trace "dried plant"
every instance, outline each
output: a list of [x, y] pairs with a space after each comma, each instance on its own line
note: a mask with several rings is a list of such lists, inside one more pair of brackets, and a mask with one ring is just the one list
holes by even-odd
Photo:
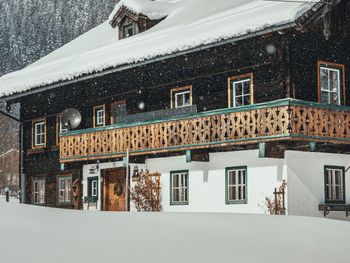
[[275, 188], [274, 194], [274, 198], [266, 197], [265, 196], [265, 201], [263, 205], [260, 207], [263, 207], [267, 213], [279, 215], [284, 215], [285, 213], [285, 208], [284, 204], [285, 192], [287, 185], [286, 181], [284, 179], [278, 189]]
[[155, 173], [141, 172], [139, 176], [139, 180], [132, 189], [130, 193], [131, 200], [133, 201], [136, 207], [137, 211], [161, 211], [161, 204], [160, 173]]

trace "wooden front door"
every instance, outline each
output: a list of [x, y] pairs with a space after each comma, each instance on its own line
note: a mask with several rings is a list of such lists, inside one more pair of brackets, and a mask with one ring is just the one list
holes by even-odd
[[127, 208], [125, 204], [126, 192], [126, 168], [118, 168], [114, 169], [105, 171], [104, 180], [104, 184], [103, 205], [105, 211], [127, 211]]

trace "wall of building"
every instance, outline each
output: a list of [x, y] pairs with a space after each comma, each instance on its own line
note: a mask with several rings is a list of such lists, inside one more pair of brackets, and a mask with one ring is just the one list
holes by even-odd
[[[264, 202], [267, 196], [271, 197], [275, 187], [279, 186], [281, 182], [286, 175], [286, 169], [283, 159], [258, 158], [258, 150], [251, 150], [247, 151], [211, 153], [209, 162], [196, 162], [186, 163], [186, 156], [149, 159], [146, 161], [148, 169], [152, 172], [161, 172], [162, 201], [163, 211], [170, 212], [225, 212], [248, 213], [265, 213]], [[247, 204], [225, 204], [225, 168], [234, 166], [247, 166], [248, 198]], [[189, 205], [170, 205], [170, 172], [177, 170], [189, 170]]]
[[[287, 189], [288, 195], [288, 211], [289, 215], [299, 215], [308, 216], [323, 217], [323, 212], [318, 211], [319, 204], [324, 204], [325, 200], [324, 183], [324, 165], [339, 166], [344, 166], [346, 168], [350, 166], [350, 154], [344, 154], [317, 153], [294, 151], [286, 151], [285, 158], [288, 165], [287, 174], [288, 172], [288, 185]], [[346, 198], [346, 203], [350, 204], [350, 174], [349, 172], [345, 174]], [[342, 219], [342, 220], [346, 219], [345, 212], [331, 212], [326, 218]]]

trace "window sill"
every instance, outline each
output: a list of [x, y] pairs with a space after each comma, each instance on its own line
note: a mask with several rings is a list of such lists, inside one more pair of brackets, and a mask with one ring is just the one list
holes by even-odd
[[42, 146], [44, 147], [38, 147], [32, 148], [27, 150], [27, 154], [32, 154], [43, 153], [45, 151], [46, 147], [47, 146]]
[[171, 202], [170, 205], [173, 206], [181, 205], [181, 206], [185, 205], [189, 205], [189, 202]]
[[248, 204], [247, 200], [242, 200], [234, 201], [230, 201], [226, 200], [225, 204], [227, 205], [242, 204]]

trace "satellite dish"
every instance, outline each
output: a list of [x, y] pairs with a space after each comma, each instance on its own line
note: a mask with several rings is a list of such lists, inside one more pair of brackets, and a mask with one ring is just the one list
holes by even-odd
[[61, 120], [62, 128], [64, 129], [73, 130], [77, 128], [80, 125], [82, 117], [79, 111], [73, 108], [69, 108], [69, 109], [64, 110], [61, 116]]

